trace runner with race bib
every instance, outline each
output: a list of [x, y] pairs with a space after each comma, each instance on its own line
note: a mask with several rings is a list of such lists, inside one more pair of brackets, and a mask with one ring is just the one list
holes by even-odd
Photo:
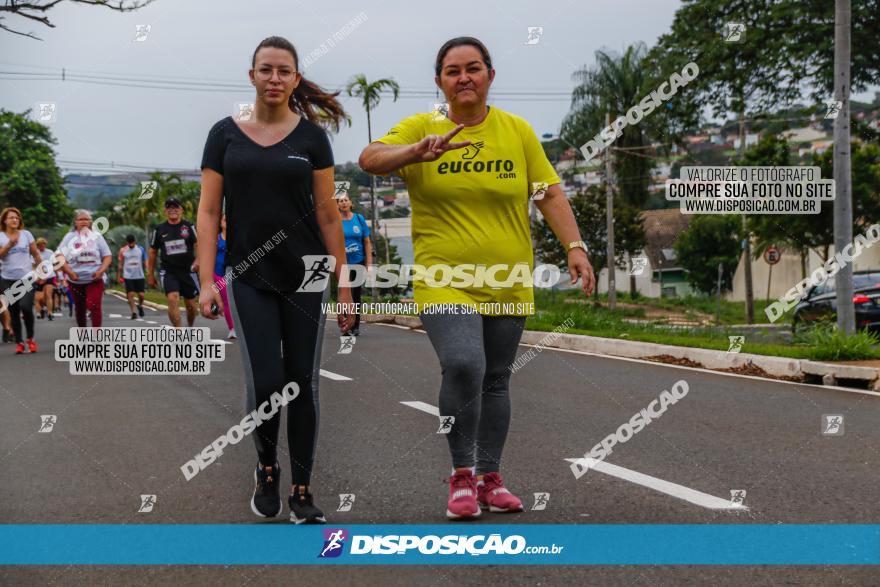
[[195, 253], [196, 234], [194, 224], [182, 218], [182, 205], [176, 198], [170, 197], [165, 200], [166, 222], [158, 225], [153, 234], [147, 261], [147, 272], [148, 282], [151, 287], [156, 287], [155, 270], [157, 252], [161, 263], [160, 278], [168, 303], [168, 316], [174, 327], [180, 327], [181, 323], [179, 305], [180, 296], [184, 297], [186, 309], [188, 326], [192, 327], [196, 318], [197, 306], [196, 299], [199, 292], [197, 281], [192, 274], [198, 270]]

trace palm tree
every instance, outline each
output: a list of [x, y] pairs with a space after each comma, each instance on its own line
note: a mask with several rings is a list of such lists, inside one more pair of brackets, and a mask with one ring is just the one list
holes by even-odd
[[[381, 99], [381, 91], [386, 90], [391, 90], [395, 102], [399, 96], [399, 85], [393, 79], [383, 78], [369, 83], [364, 74], [358, 74], [346, 85], [346, 91], [349, 96], [361, 98], [366, 111], [368, 128], [368, 142], [372, 143], [371, 122], [371, 111], [377, 107]], [[371, 227], [372, 234], [378, 234], [375, 180], [375, 175], [370, 175]], [[374, 285], [372, 295], [374, 300], [378, 299], [376, 287]]]
[[[582, 68], [573, 74], [573, 78], [578, 84], [573, 91], [571, 108], [562, 125], [560, 137], [567, 142], [577, 145], [583, 145], [606, 126], [606, 114], [612, 120], [624, 114], [650, 92], [651, 72], [646, 60], [647, 50], [642, 42], [628, 47], [621, 55], [600, 50], [595, 53], [595, 66]], [[613, 156], [615, 184], [618, 199], [613, 206], [619, 210], [615, 217], [615, 226], [626, 217], [637, 224], [627, 227], [618, 226], [622, 232], [629, 232], [632, 238], [621, 247], [620, 252], [626, 252], [632, 270], [632, 259], [643, 246], [644, 235], [638, 213], [643, 207], [649, 195], [650, 176], [653, 164], [646, 151], [650, 145], [651, 121], [644, 121], [636, 125], [628, 125], [614, 144], [606, 148], [606, 156]], [[630, 292], [635, 293], [635, 277], [630, 270]]]

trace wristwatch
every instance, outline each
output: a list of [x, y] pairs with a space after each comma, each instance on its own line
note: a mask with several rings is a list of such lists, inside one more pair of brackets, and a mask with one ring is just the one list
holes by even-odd
[[579, 241], [574, 241], [569, 243], [566, 247], [566, 251], [569, 252], [575, 248], [580, 248], [584, 250], [584, 252], [589, 252], [586, 243], [581, 240]]

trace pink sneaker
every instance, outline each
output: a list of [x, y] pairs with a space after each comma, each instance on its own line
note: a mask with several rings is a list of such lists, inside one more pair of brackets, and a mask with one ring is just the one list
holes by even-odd
[[480, 516], [481, 512], [480, 508], [477, 503], [477, 498], [476, 478], [471, 471], [466, 471], [462, 472], [455, 472], [449, 480], [450, 484], [449, 498], [447, 510], [447, 517], [452, 520], [472, 519]]
[[482, 482], [478, 484], [477, 488], [479, 505], [483, 508], [495, 513], [506, 513], [519, 512], [523, 511], [523, 506], [521, 500], [510, 492], [504, 485], [503, 481], [499, 473], [493, 472], [484, 475]]

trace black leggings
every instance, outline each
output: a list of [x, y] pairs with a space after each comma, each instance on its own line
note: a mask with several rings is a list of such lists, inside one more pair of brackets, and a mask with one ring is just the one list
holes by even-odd
[[[35, 292], [32, 287], [26, 294], [17, 300], [14, 304], [10, 304], [8, 310], [10, 313], [11, 325], [14, 333], [15, 341], [19, 343], [24, 342], [22, 335], [22, 324], [21, 317], [24, 316], [24, 325], [28, 340], [34, 338], [34, 329], [35, 321], [33, 308]], [[17, 281], [13, 280], [0, 279], [0, 292], [5, 291], [13, 285]]]
[[[246, 412], [252, 411], [293, 380], [299, 386], [299, 394], [288, 406], [287, 424], [288, 444], [293, 484], [309, 485], [315, 454], [319, 416], [319, 368], [324, 324], [321, 303], [326, 301], [329, 290], [312, 293], [277, 292], [260, 290], [239, 280], [232, 281], [228, 290], [230, 306], [241, 349], [247, 393]], [[277, 459], [277, 447], [281, 415], [279, 411], [269, 420], [262, 423], [253, 434], [260, 464], [264, 466], [273, 466]]]

